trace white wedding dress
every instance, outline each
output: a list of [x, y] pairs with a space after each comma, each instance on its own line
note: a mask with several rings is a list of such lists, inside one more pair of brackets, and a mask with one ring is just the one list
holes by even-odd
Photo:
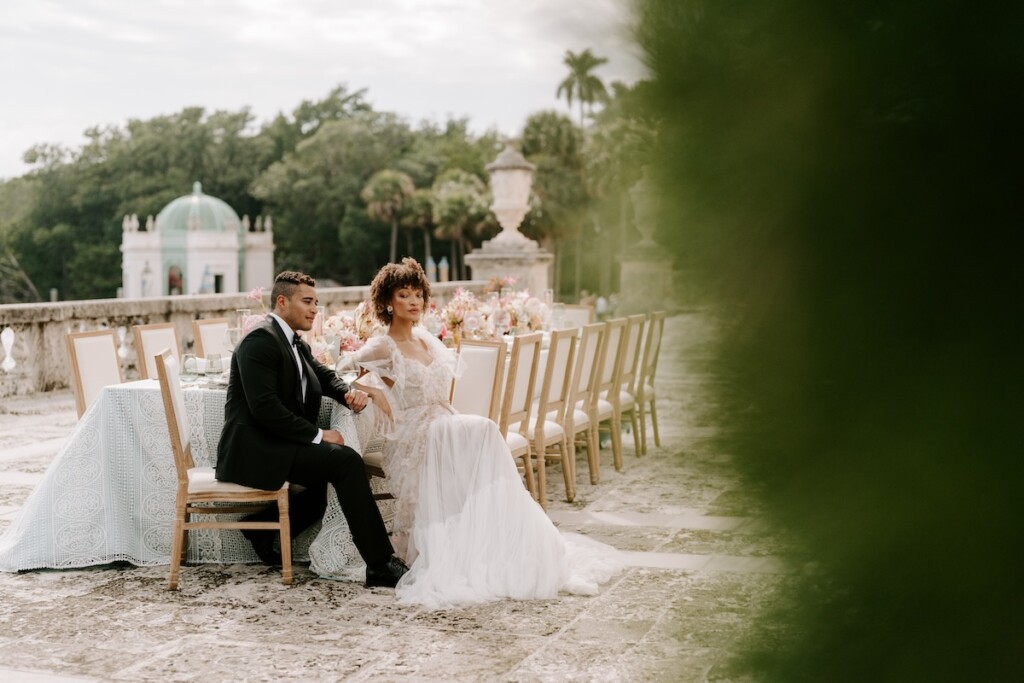
[[378, 424], [385, 434], [384, 465], [387, 489], [396, 496], [393, 541], [397, 553], [411, 568], [395, 588], [398, 601], [438, 609], [503, 599], [550, 599], [561, 591], [590, 595], [623, 566], [616, 549], [576, 534], [561, 534], [525, 488], [503, 437], [494, 422], [480, 416], [456, 414], [448, 402], [450, 383], [455, 374], [454, 356], [436, 339], [418, 327], [413, 332], [429, 346], [431, 361], [429, 366], [402, 354], [389, 336], [372, 337], [355, 356], [362, 367], [394, 383], [384, 389], [395, 419], [390, 422], [378, 414]]

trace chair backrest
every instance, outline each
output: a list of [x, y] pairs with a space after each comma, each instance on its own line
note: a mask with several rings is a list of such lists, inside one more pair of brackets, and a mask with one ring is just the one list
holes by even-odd
[[598, 372], [608, 325], [604, 322], [587, 325], [582, 328], [579, 342], [576, 352], [575, 366], [571, 383], [571, 393], [566, 408], [567, 419], [578, 403], [582, 402], [584, 411], [588, 410], [592, 397], [596, 393], [598, 382]]
[[656, 371], [666, 316], [666, 311], [656, 311], [651, 313], [650, 320], [647, 330], [647, 336], [637, 378], [637, 394], [638, 400], [643, 394], [645, 387], [649, 384], [653, 386], [653, 381]]
[[153, 324], [132, 326], [137, 358], [137, 366], [141, 380], [156, 377], [156, 364], [155, 355], [162, 349], [168, 348], [176, 360], [180, 361], [179, 347], [174, 323], [157, 323]]
[[552, 331], [538, 400], [536, 421], [540, 428], [550, 412], [558, 412], [557, 422], [563, 424], [565, 406], [571, 390], [571, 374], [574, 368], [573, 364], [576, 348], [577, 328], [568, 328]]
[[481, 415], [497, 422], [500, 402], [502, 381], [506, 356], [506, 347], [503, 341], [485, 340], [462, 340], [458, 347], [461, 369], [460, 376], [453, 380], [449, 401], [458, 413]]
[[580, 327], [595, 322], [595, 311], [594, 306], [583, 304], [563, 304], [564, 317], [567, 326], [574, 327]]
[[164, 348], [156, 357], [156, 372], [159, 381], [179, 485], [188, 481], [188, 470], [194, 467], [190, 439], [190, 428], [184, 402], [184, 398], [180, 380], [178, 359], [174, 357], [169, 348]]
[[116, 333], [111, 329], [97, 331], [70, 333], [65, 336], [72, 378], [72, 384], [78, 416], [82, 416], [97, 397], [104, 386], [122, 383], [122, 378]]
[[212, 318], [210, 319], [196, 320], [192, 322], [195, 355], [202, 358], [210, 354], [227, 355], [230, 351], [226, 342], [227, 332], [230, 326], [229, 318]]
[[506, 436], [510, 424], [520, 423], [524, 429], [529, 419], [543, 335], [540, 331], [524, 335], [516, 335], [513, 339], [506, 378], [499, 422], [501, 433]]
[[620, 385], [624, 391], [635, 395], [635, 382], [637, 377], [641, 354], [643, 347], [643, 333], [646, 317], [643, 313], [627, 317], [628, 323]]
[[624, 342], [627, 335], [628, 323], [627, 318], [618, 318], [607, 321], [607, 329], [598, 368], [598, 384], [591, 400], [595, 403], [602, 392], [608, 392], [609, 400], [616, 398], [620, 384], [622, 364], [625, 348]]

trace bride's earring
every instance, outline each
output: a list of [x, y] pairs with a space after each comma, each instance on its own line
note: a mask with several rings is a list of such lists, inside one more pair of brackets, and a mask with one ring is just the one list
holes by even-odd
[[388, 314], [390, 315], [393, 314], [393, 307], [389, 305], [386, 309]]

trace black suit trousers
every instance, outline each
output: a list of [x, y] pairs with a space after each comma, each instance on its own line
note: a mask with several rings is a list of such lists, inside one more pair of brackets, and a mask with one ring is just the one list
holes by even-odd
[[[334, 488], [342, 511], [348, 524], [355, 546], [368, 566], [374, 566], [387, 561], [393, 555], [393, 549], [368, 481], [363, 461], [357, 452], [347, 446], [321, 443], [298, 448], [288, 475], [289, 483], [302, 485], [306, 490], [290, 496], [290, 527], [294, 538], [322, 517], [326, 508], [326, 486], [329, 482]], [[254, 515], [253, 519], [265, 518], [272, 519], [277, 511], [272, 508]]]

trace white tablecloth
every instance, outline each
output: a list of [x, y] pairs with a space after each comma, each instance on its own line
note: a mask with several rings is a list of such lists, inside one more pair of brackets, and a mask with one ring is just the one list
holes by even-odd
[[[0, 540], [0, 570], [13, 571], [42, 568], [73, 568], [123, 561], [142, 566], [168, 564], [175, 499], [176, 476], [159, 385], [156, 380], [143, 380], [105, 387], [19, 511], [18, 516]], [[313, 570], [325, 576], [362, 581], [364, 569], [332, 490], [322, 528], [314, 528], [294, 541], [295, 560], [309, 559]], [[193, 456], [197, 466], [213, 466], [224, 417], [224, 389], [185, 388], [184, 397], [190, 424]], [[251, 547], [238, 530], [199, 529], [189, 532], [188, 562], [234, 563], [259, 561]], [[370, 419], [362, 419], [328, 398], [324, 400], [320, 424], [340, 430], [349, 445], [360, 452]]]

